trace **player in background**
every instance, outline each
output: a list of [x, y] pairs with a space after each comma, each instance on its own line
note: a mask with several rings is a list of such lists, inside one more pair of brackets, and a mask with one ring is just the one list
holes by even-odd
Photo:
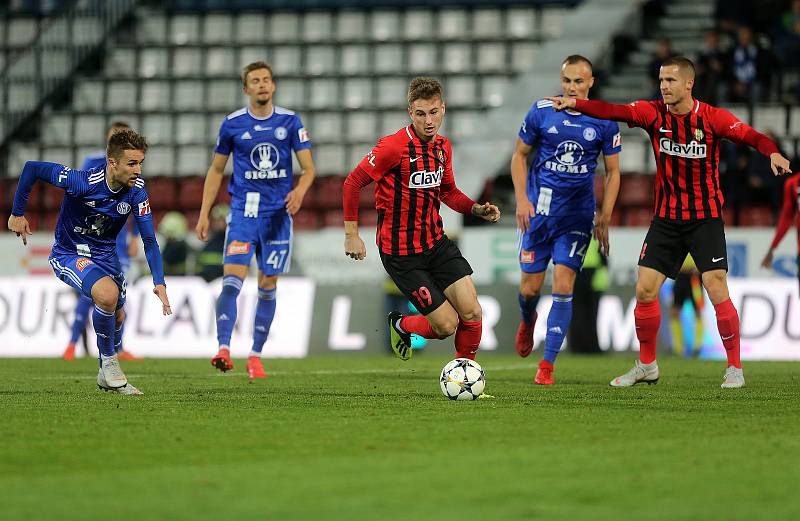
[[774, 249], [777, 247], [792, 224], [793, 218], [797, 232], [798, 254], [797, 259], [798, 275], [798, 284], [800, 289], [800, 172], [787, 179], [784, 185], [784, 193], [783, 202], [779, 218], [774, 237], [769, 249], [764, 258], [761, 265], [771, 270], [772, 266]]
[[692, 95], [695, 73], [694, 64], [683, 56], [666, 59], [660, 68], [659, 82], [662, 101], [635, 101], [627, 106], [598, 101], [559, 97], [549, 98], [558, 110], [573, 109], [594, 117], [624, 121], [631, 127], [644, 128], [650, 136], [657, 166], [654, 216], [640, 252], [635, 314], [636, 333], [640, 343], [639, 359], [631, 370], [609, 383], [616, 387], [628, 387], [640, 382], [655, 383], [659, 377], [656, 355], [656, 338], [660, 322], [659, 291], [667, 276], [674, 279], [688, 252], [692, 255], [701, 274], [703, 284], [715, 309], [718, 328], [727, 356], [727, 365], [722, 388], [739, 388], [745, 385], [740, 358], [739, 316], [729, 297], [726, 275], [727, 271], [726, 248], [722, 210], [724, 200], [719, 183], [719, 141], [724, 138], [740, 144], [747, 144], [770, 158], [773, 174], [780, 175], [790, 171], [789, 161], [779, 153], [775, 143], [728, 112], [694, 99]]
[[[553, 109], [553, 101], [541, 100], [534, 103], [526, 115], [519, 132], [511, 162], [511, 171], [516, 198], [516, 221], [521, 234], [519, 256], [521, 275], [519, 299], [521, 319], [516, 338], [516, 349], [520, 356], [527, 357], [533, 349], [533, 331], [537, 317], [536, 310], [547, 267], [552, 258], [554, 266], [552, 294], [553, 302], [548, 317], [544, 354], [534, 379], [535, 384], [552, 385], [554, 365], [571, 321], [573, 292], [577, 274], [581, 269], [593, 229], [604, 255], [608, 254], [608, 227], [619, 189], [620, 178], [619, 159], [621, 141], [618, 123], [598, 119], [572, 111], [559, 112]], [[591, 62], [582, 55], [570, 55], [562, 63], [560, 76], [563, 95], [570, 98], [587, 99], [594, 80]], [[603, 154], [606, 174], [604, 196], [599, 210], [595, 216], [594, 177], [599, 153]], [[538, 148], [536, 156], [528, 169], [528, 158], [536, 144]]]
[[[138, 254], [138, 230], [133, 219], [129, 219], [120, 231], [116, 239], [116, 251], [123, 273], [128, 277], [132, 258]], [[83, 294], [79, 293], [69, 342], [62, 356], [64, 360], [70, 361], [74, 359], [76, 344], [81, 335], [85, 332], [86, 324], [92, 305], [92, 299]], [[101, 169], [105, 168], [106, 160], [105, 150], [98, 153], [87, 155], [84, 160], [80, 170]], [[115, 339], [118, 360], [140, 360], [141, 358], [124, 349], [122, 342], [124, 327], [120, 332], [119, 337]], [[114, 132], [124, 129], [130, 129], [130, 125], [121, 121], [114, 121], [106, 133], [106, 143]], [[128, 225], [133, 222], [133, 226]]]
[[[228, 115], [222, 123], [212, 161], [206, 176], [199, 219], [196, 228], [198, 239], [208, 241], [209, 216], [220, 187], [229, 155], [233, 154], [233, 172], [228, 187], [231, 203], [225, 248], [222, 292], [216, 303], [216, 320], [219, 351], [211, 360], [213, 366], [224, 372], [234, 368], [230, 353], [230, 340], [237, 317], [237, 298], [255, 252], [258, 268], [258, 293], [252, 347], [246, 364], [250, 379], [267, 377], [261, 361], [261, 352], [270, 330], [276, 307], [276, 289], [278, 276], [290, 269], [292, 237], [292, 217], [299, 209], [315, 175], [310, 138], [299, 117], [295, 112], [272, 104], [276, 86], [270, 65], [259, 60], [246, 66], [242, 73], [243, 90], [249, 101], [248, 105]], [[292, 150], [296, 155], [303, 174], [293, 189]]]
[[[702, 315], [704, 304], [704, 299], [700, 274], [691, 255], [689, 253], [675, 278], [672, 294], [673, 298], [670, 310], [670, 329], [672, 341], [672, 353], [678, 356], [698, 356], [702, 347], [702, 342], [704, 333]], [[680, 315], [684, 305], [687, 301], [692, 305], [694, 320], [692, 351], [687, 351], [684, 336]]]
[[154, 292], [161, 301], [163, 315], [170, 315], [171, 311], [165, 287], [160, 253], [154, 231], [149, 200], [141, 175], [147, 144], [144, 137], [131, 130], [121, 130], [111, 136], [107, 144], [107, 163], [103, 169], [74, 170], [60, 164], [28, 161], [20, 177], [8, 226], [27, 244], [27, 235], [32, 234], [24, 212], [33, 184], [40, 179], [66, 191], [55, 231], [55, 240], [49, 260], [57, 277], [84, 295], [91, 297], [94, 303], [93, 320], [100, 360], [97, 383], [100, 388], [128, 395], [143, 394], [129, 383], [119, 363], [115, 348], [116, 337], [120, 337], [125, 317], [126, 280], [116, 253], [116, 238], [132, 212], [140, 230], [147, 260], [153, 275]]
[[499, 208], [489, 203], [478, 205], [456, 187], [453, 174], [451, 145], [448, 139], [437, 134], [446, 113], [442, 87], [436, 79], [419, 77], [411, 81], [407, 96], [411, 124], [391, 135], [382, 138], [345, 180], [343, 198], [345, 235], [344, 253], [355, 260], [365, 259], [366, 249], [358, 229], [359, 191], [375, 180], [376, 208], [378, 212], [377, 243], [383, 265], [399, 289], [420, 311], [420, 315], [403, 315], [393, 311], [388, 317], [392, 349], [399, 358], [407, 360], [412, 356], [411, 333], [428, 339], [449, 337], [455, 333], [455, 348], [459, 357], [474, 359], [480, 342], [482, 330], [482, 312], [471, 277], [473, 271], [457, 247], [444, 233], [439, 210], [441, 201], [458, 213], [475, 215], [490, 222], [498, 222], [500, 215]]

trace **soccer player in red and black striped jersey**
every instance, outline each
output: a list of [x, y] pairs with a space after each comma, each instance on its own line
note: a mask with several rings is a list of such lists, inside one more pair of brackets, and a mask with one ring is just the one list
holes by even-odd
[[775, 143], [728, 112], [694, 99], [692, 95], [695, 73], [694, 65], [687, 58], [675, 57], [665, 61], [660, 68], [659, 81], [662, 101], [636, 101], [628, 105], [616, 105], [599, 101], [570, 98], [550, 98], [557, 109], [573, 109], [593, 117], [623, 121], [631, 127], [642, 127], [650, 136], [657, 165], [655, 214], [641, 250], [636, 294], [635, 323], [640, 346], [640, 356], [633, 369], [609, 383], [616, 387], [628, 387], [640, 382], [655, 383], [659, 377], [656, 355], [656, 340], [660, 319], [658, 292], [666, 277], [675, 278], [687, 254], [691, 254], [702, 274], [702, 281], [715, 308], [718, 327], [728, 360], [722, 388], [744, 387], [744, 380], [740, 359], [739, 316], [729, 297], [726, 276], [727, 271], [726, 248], [722, 210], [724, 199], [720, 190], [718, 166], [720, 140], [724, 138], [742, 144], [747, 144], [770, 158], [773, 174], [780, 175], [790, 171], [789, 161], [780, 154]]
[[459, 357], [474, 359], [480, 342], [482, 329], [482, 312], [471, 277], [472, 269], [455, 244], [445, 235], [439, 211], [441, 201], [459, 213], [475, 215], [490, 222], [498, 222], [500, 215], [499, 208], [489, 203], [477, 204], [456, 187], [452, 167], [452, 149], [449, 140], [438, 134], [445, 112], [442, 87], [436, 79], [419, 77], [412, 80], [408, 90], [408, 107], [411, 123], [394, 134], [382, 138], [345, 180], [343, 198], [345, 234], [345, 254], [358, 261], [366, 256], [365, 246], [358, 232], [358, 207], [360, 190], [375, 180], [376, 207], [378, 211], [377, 242], [382, 262], [388, 274], [403, 293], [422, 314], [405, 316], [392, 312], [388, 316], [392, 349], [399, 358], [406, 360], [412, 355], [410, 333], [427, 338], [445, 338], [455, 333], [455, 347]]
[[787, 179], [784, 185], [784, 194], [782, 207], [774, 237], [769, 250], [764, 258], [761, 265], [766, 268], [772, 268], [773, 256], [774, 250], [779, 244], [791, 226], [793, 219], [797, 230], [797, 242], [798, 252], [797, 256], [798, 278], [798, 282], [800, 285], [800, 172]]

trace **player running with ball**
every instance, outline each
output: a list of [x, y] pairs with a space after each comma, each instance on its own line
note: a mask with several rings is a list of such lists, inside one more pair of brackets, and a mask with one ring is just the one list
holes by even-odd
[[667, 59], [660, 68], [659, 81], [662, 101], [637, 101], [627, 105], [611, 104], [599, 101], [560, 97], [549, 98], [557, 110], [573, 109], [593, 117], [623, 121], [630, 126], [644, 128], [650, 136], [657, 166], [655, 213], [639, 256], [639, 271], [636, 289], [635, 326], [640, 345], [639, 359], [631, 370], [609, 382], [613, 387], [628, 387], [640, 382], [655, 383], [660, 375], [656, 359], [656, 339], [660, 322], [659, 291], [666, 278], [675, 278], [688, 252], [692, 255], [701, 274], [703, 284], [715, 309], [718, 328], [727, 356], [727, 367], [721, 387], [739, 388], [745, 385], [740, 359], [739, 315], [729, 297], [726, 275], [727, 271], [726, 246], [722, 216], [723, 196], [720, 189], [718, 165], [720, 140], [724, 138], [740, 144], [747, 144], [770, 158], [773, 174], [780, 175], [790, 171], [789, 161], [779, 153], [777, 146], [766, 136], [756, 131], [725, 110], [714, 107], [693, 98], [695, 68], [691, 61], [681, 56]]
[[412, 333], [429, 339], [449, 337], [455, 333], [455, 348], [459, 357], [474, 359], [480, 342], [482, 330], [482, 312], [471, 277], [472, 269], [457, 247], [444, 233], [439, 210], [441, 201], [459, 213], [474, 215], [490, 222], [497, 222], [500, 217], [499, 208], [489, 203], [477, 204], [455, 187], [452, 165], [452, 149], [449, 140], [438, 134], [445, 112], [442, 87], [436, 79], [419, 77], [412, 81], [408, 90], [408, 112], [412, 123], [394, 134], [381, 138], [375, 147], [345, 179], [343, 195], [346, 255], [356, 260], [365, 259], [366, 247], [358, 232], [358, 207], [360, 190], [375, 180], [376, 207], [378, 211], [377, 243], [383, 265], [395, 284], [422, 314], [404, 316], [394, 311], [388, 316], [392, 349], [399, 358], [407, 361], [412, 354], [410, 337]]

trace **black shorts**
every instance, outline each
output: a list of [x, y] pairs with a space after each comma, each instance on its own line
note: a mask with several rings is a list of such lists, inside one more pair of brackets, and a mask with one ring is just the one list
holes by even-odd
[[728, 270], [723, 219], [719, 218], [702, 219], [689, 221], [673, 221], [655, 217], [652, 221], [640, 253], [639, 265], [654, 269], [672, 279], [678, 274], [688, 253], [692, 256], [700, 273], [718, 269]]
[[386, 254], [381, 251], [381, 260], [386, 271], [400, 290], [419, 311], [425, 316], [436, 309], [446, 301], [444, 290], [458, 280], [473, 273], [472, 269], [455, 244], [445, 236], [431, 249], [419, 254], [399, 256]]
[[685, 301], [689, 300], [694, 308], [697, 309], [697, 302], [695, 302], [692, 286], [692, 281], [696, 275], [688, 272], [680, 272], [676, 275], [673, 290], [673, 306], [677, 308], [682, 307]]

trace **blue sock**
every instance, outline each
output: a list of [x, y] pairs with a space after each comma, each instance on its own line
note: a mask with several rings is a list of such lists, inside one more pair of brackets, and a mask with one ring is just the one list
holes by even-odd
[[77, 343], [86, 326], [86, 322], [88, 318], [89, 311], [93, 303], [91, 299], [81, 294], [79, 296], [75, 311], [75, 317], [72, 326], [70, 341], [71, 345]]
[[538, 294], [530, 298], [527, 298], [520, 294], [518, 295], [521, 319], [526, 325], [531, 325], [533, 321], [536, 308], [540, 298]]
[[222, 290], [216, 304], [216, 314], [217, 336], [218, 342], [220, 346], [229, 346], [232, 333], [237, 317], [237, 298], [240, 292], [243, 282], [243, 280], [235, 276], [224, 276]]
[[255, 323], [253, 337], [253, 345], [249, 356], [260, 356], [263, 346], [267, 339], [274, 316], [276, 307], [276, 288], [268, 289], [259, 288], [258, 293], [258, 300], [255, 315]]
[[114, 344], [115, 352], [120, 353], [123, 349], [122, 343], [122, 339], [124, 328], [124, 320], [115, 330], [115, 340]]
[[94, 328], [97, 335], [97, 344], [99, 352], [102, 356], [109, 357], [115, 355], [114, 347], [115, 325], [115, 312], [106, 312], [95, 305], [92, 317]]
[[547, 320], [547, 329], [544, 353], [544, 359], [554, 365], [557, 356], [562, 345], [568, 328], [570, 324], [572, 313], [572, 300], [573, 296], [570, 294], [552, 294], [553, 302]]

